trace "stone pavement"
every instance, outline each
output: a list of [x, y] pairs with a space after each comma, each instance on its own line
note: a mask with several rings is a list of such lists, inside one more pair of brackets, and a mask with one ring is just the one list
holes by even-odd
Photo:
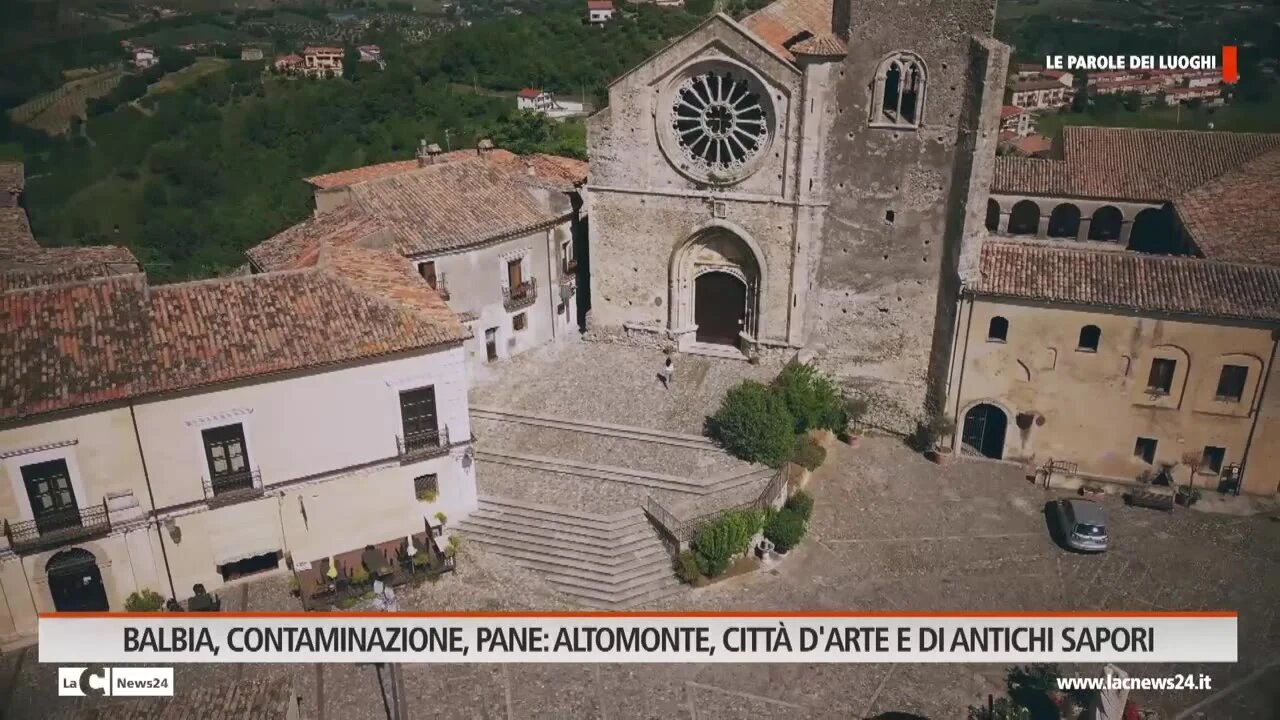
[[[1234, 665], [1125, 668], [1136, 676], [1207, 671], [1217, 683], [1214, 691], [1138, 695], [1138, 699], [1170, 720], [1276, 720], [1280, 653], [1280, 523], [1261, 517], [1235, 517], [1178, 511], [1171, 515], [1105, 501], [1114, 549], [1099, 557], [1060, 551], [1047, 536], [1042, 508], [1055, 495], [1027, 483], [1015, 466], [968, 460], [940, 469], [890, 439], [866, 438], [858, 450], [840, 446], [809, 484], [817, 500], [811, 537], [782, 564], [770, 571], [740, 577], [669, 600], [661, 608], [699, 610], [744, 609], [1060, 610], [1233, 609], [1240, 613], [1240, 662]], [[949, 665], [646, 665], [416, 666], [404, 666], [411, 718], [486, 719], [713, 720], [746, 718], [870, 718], [886, 712], [910, 712], [935, 720], [963, 718], [965, 707], [1001, 690], [1006, 667]], [[458, 574], [403, 596], [404, 610], [564, 607], [537, 577], [463, 545]], [[384, 720], [377, 679], [371, 667], [324, 667], [325, 719]], [[178, 669], [177, 689], [204, 682], [291, 673], [303, 698], [304, 718], [319, 718], [315, 666], [197, 666]], [[52, 667], [35, 667], [31, 656], [0, 696], [8, 698], [6, 719], [41, 718], [44, 703], [68, 701], [54, 697]], [[295, 607], [280, 578], [242, 590], [251, 608]], [[13, 676], [15, 658], [9, 655], [0, 669], [0, 682]]]

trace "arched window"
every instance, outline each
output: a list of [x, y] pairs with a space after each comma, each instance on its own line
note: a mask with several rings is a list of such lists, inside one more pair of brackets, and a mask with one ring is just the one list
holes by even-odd
[[1048, 227], [1048, 236], [1052, 238], [1067, 238], [1074, 239], [1078, 234], [1081, 216], [1079, 208], [1073, 204], [1065, 203], [1054, 208], [1050, 216]]
[[923, 62], [912, 53], [899, 52], [891, 55], [881, 62], [876, 73], [870, 124], [897, 127], [915, 127], [920, 125], [924, 103], [926, 76]]
[[1022, 200], [1015, 204], [1011, 211], [1008, 229], [1008, 233], [1012, 235], [1034, 235], [1038, 233], [1040, 217], [1040, 208], [1036, 203], [1030, 200]]
[[1096, 210], [1091, 217], [1089, 240], [1106, 241], [1115, 241], [1120, 238], [1123, 221], [1123, 214], [1119, 209], [1113, 206], [1104, 206]]
[[1001, 210], [999, 204], [993, 199], [989, 199], [987, 205], [987, 209], [985, 221], [985, 225], [988, 230], [994, 232], [998, 231]]
[[997, 315], [990, 320], [987, 337], [987, 341], [994, 341], [1003, 342], [1007, 340], [1008, 322], [1006, 318]]
[[1085, 325], [1080, 331], [1077, 350], [1091, 352], [1096, 352], [1099, 345], [1101, 332], [1100, 328], [1094, 325]]

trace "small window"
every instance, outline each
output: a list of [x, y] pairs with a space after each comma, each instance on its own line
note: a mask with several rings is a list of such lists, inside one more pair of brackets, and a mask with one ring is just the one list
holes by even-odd
[[987, 338], [988, 341], [993, 341], [1004, 342], [1007, 340], [1008, 322], [1004, 317], [998, 316], [990, 320]]
[[1134, 456], [1140, 459], [1145, 463], [1149, 465], [1154, 463], [1157, 445], [1157, 439], [1140, 437], [1136, 441], [1134, 451]]
[[1085, 325], [1080, 332], [1077, 350], [1081, 351], [1090, 352], [1096, 352], [1099, 346], [1101, 331], [1097, 326], [1091, 325]]
[[421, 501], [428, 502], [433, 502], [437, 498], [439, 490], [438, 475], [433, 473], [414, 478], [414, 490], [416, 498]]
[[1225, 448], [1210, 446], [1206, 446], [1203, 451], [1200, 468], [1201, 472], [1220, 474], [1223, 464], [1225, 456]]
[[1230, 402], [1239, 402], [1243, 395], [1248, 376], [1248, 368], [1244, 366], [1224, 365], [1221, 370], [1215, 396], [1216, 400]]
[[524, 331], [527, 327], [527, 313], [519, 313], [513, 317], [513, 329], [516, 331]]
[[419, 273], [433, 289], [437, 287], [437, 278], [436, 265], [434, 261], [429, 261], [419, 264]]
[[1155, 394], [1169, 394], [1172, 388], [1176, 365], [1176, 360], [1163, 358], [1156, 358], [1152, 362], [1147, 385], [1147, 392]]
[[218, 570], [224, 581], [228, 581], [278, 569], [282, 556], [282, 552], [276, 551], [242, 559], [238, 561], [218, 566]]
[[883, 61], [877, 70], [874, 90], [875, 96], [872, 108], [871, 123], [901, 127], [919, 126], [926, 82], [923, 64], [916, 56], [909, 53], [896, 53]]

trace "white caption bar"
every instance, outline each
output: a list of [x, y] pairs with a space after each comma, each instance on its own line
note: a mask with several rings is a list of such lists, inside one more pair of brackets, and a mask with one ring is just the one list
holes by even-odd
[[688, 616], [610, 615], [606, 616], [310, 615], [275, 617], [175, 614], [40, 618], [39, 660], [48, 663], [354, 663], [377, 662], [465, 663], [859, 663], [1232, 662], [1237, 661], [1237, 617], [1229, 614], [1125, 616], [823, 616]]

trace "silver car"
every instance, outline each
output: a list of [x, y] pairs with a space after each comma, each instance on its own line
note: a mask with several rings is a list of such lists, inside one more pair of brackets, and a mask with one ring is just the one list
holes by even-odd
[[1056, 505], [1057, 513], [1065, 544], [1072, 549], [1089, 552], [1104, 552], [1108, 546], [1108, 539], [1105, 518], [1102, 507], [1094, 501], [1073, 498], [1059, 501]]

